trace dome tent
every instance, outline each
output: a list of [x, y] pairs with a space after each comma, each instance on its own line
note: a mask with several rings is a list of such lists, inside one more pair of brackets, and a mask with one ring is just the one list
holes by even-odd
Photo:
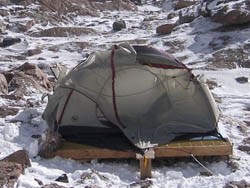
[[[43, 116], [50, 128], [61, 133], [64, 137], [77, 137], [79, 138], [91, 135], [98, 137], [105, 135], [113, 135], [122, 132], [136, 147], [141, 149], [167, 143], [179, 136], [190, 134], [202, 134], [211, 132], [216, 130], [219, 114], [218, 109], [213, 98], [206, 85], [198, 80], [187, 67], [171, 55], [148, 46], [132, 46], [126, 43], [115, 45], [110, 49], [106, 51], [98, 51], [93, 53], [83, 62], [79, 64], [57, 82], [53, 95], [49, 96], [48, 104], [44, 112]], [[112, 136], [107, 137], [112, 140]]]

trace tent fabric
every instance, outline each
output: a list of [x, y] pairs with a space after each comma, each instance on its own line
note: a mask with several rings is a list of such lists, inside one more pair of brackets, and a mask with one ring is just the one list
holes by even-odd
[[190, 133], [206, 133], [216, 129], [219, 115], [218, 109], [213, 98], [206, 85], [198, 80], [187, 67], [178, 60], [169, 54], [148, 46], [133, 46], [126, 43], [123, 43], [105, 51], [98, 51], [93, 53], [83, 62], [79, 64], [69, 72], [66, 76], [59, 80], [53, 94], [49, 98], [48, 103], [43, 115], [44, 118], [50, 127], [54, 130], [69, 126], [82, 127], [86, 130], [98, 130], [102, 131], [119, 130], [136, 146], [141, 149], [167, 143], [179, 136]]

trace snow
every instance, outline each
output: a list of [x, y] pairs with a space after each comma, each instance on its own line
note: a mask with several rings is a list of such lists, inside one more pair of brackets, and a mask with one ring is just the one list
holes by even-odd
[[[243, 76], [250, 78], [250, 69], [244, 68], [237, 68], [232, 70], [226, 69], [214, 71], [202, 69], [208, 64], [207, 59], [213, 51], [208, 44], [214, 39], [226, 34], [232, 39], [228, 46], [232, 48], [249, 43], [250, 29], [220, 33], [215, 30], [220, 24], [212, 22], [206, 18], [200, 17], [190, 24], [184, 24], [176, 28], [170, 35], [158, 36], [154, 33], [156, 26], [168, 22], [166, 12], [172, 9], [172, 4], [163, 3], [162, 8], [151, 5], [139, 6], [138, 12], [119, 11], [111, 12], [106, 11], [100, 13], [100, 17], [78, 16], [74, 22], [97, 30], [102, 34], [68, 38], [64, 37], [56, 38], [45, 37], [37, 38], [29, 37], [21, 33], [8, 32], [8, 36], [26, 38], [20, 43], [0, 50], [2, 55], [17, 55], [28, 49], [39, 47], [43, 49], [43, 53], [17, 61], [6, 61], [0, 60], [1, 70], [7, 70], [11, 67], [28, 62], [37, 64], [41, 63], [52, 64], [58, 63], [73, 67], [83, 59], [85, 53], [89, 53], [97, 49], [105, 49], [117, 42], [141, 40], [145, 43], [164, 50], [170, 50], [180, 42], [182, 46], [173, 53], [176, 57], [187, 57], [182, 61], [186, 64], [193, 63], [191, 67], [195, 74], [203, 74], [208, 79], [216, 81], [219, 86], [211, 91], [223, 101], [218, 104], [221, 110], [221, 118], [219, 124], [220, 131], [234, 143], [234, 157], [239, 165], [239, 170], [232, 172], [226, 161], [212, 162], [203, 161], [204, 165], [215, 174], [209, 177], [199, 175], [204, 169], [194, 161], [174, 163], [170, 165], [162, 161], [152, 169], [152, 187], [187, 188], [185, 187], [200, 188], [223, 187], [226, 182], [244, 179], [250, 182], [250, 158], [248, 154], [236, 149], [249, 134], [249, 129], [243, 121], [250, 121], [250, 83], [241, 84], [236, 82], [235, 78]], [[20, 176], [17, 184], [19, 188], [36, 188], [41, 187], [35, 179], [41, 180], [44, 184], [55, 183], [68, 187], [82, 187], [93, 185], [100, 187], [127, 187], [140, 180], [137, 161], [122, 160], [118, 161], [99, 161], [94, 160], [89, 163], [81, 163], [68, 159], [64, 159], [57, 157], [50, 159], [44, 159], [37, 156], [39, 148], [39, 140], [30, 136], [35, 135], [44, 135], [48, 125], [40, 118], [47, 103], [42, 103], [37, 108], [23, 107], [17, 115], [0, 118], [0, 159], [22, 148], [26, 149], [29, 153], [32, 166], [26, 169], [24, 174]], [[92, 44], [81, 51], [70, 52], [65, 49], [64, 43], [69, 42], [81, 42]], [[118, 19], [123, 18], [127, 24], [127, 28], [118, 32], [111, 32], [114, 18]], [[63, 174], [67, 174], [70, 183], [61, 183], [54, 180]], [[28, 98], [41, 102], [41, 94], [32, 93]], [[0, 106], [13, 105], [12, 102], [6, 99], [0, 98]], [[247, 128], [245, 133], [239, 131], [237, 124]], [[58, 51], [47, 50], [54, 45], [60, 46]], [[10, 6], [5, 9], [24, 8], [21, 6]], [[22, 100], [15, 106], [23, 106], [26, 102]], [[149, 22], [142, 21], [146, 18], [154, 18]], [[82, 174], [90, 174], [88, 178], [82, 178]], [[209, 4], [209, 8], [213, 9], [216, 4]], [[12, 23], [18, 18], [10, 18]], [[36, 60], [43, 56], [46, 60]], [[36, 25], [32, 30], [41, 27]], [[166, 46], [165, 41], [172, 45]], [[36, 5], [31, 8], [36, 9]], [[217, 41], [219, 46], [221, 41]]]

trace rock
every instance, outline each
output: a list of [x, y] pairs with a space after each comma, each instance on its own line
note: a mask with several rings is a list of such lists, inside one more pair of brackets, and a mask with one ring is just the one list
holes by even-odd
[[[250, 145], [250, 137], [243, 139], [243, 143]], [[249, 123], [250, 123], [250, 122], [249, 121]]]
[[41, 86], [48, 90], [52, 90], [52, 86], [53, 87], [51, 83], [48, 79], [45, 73], [36, 65], [28, 63], [26, 63], [17, 68], [17, 70], [19, 70], [23, 72], [28, 75], [32, 76], [33, 77], [38, 81]]
[[3, 74], [0, 73], [0, 94], [8, 94], [8, 84], [6, 78]]
[[42, 188], [66, 188], [68, 187], [61, 186], [55, 183], [50, 183], [52, 184], [48, 184], [41, 187]]
[[179, 24], [189, 23], [191, 22], [196, 18], [199, 16], [199, 10], [198, 5], [196, 6], [194, 5], [192, 6], [182, 10], [180, 10], [179, 15], [178, 25]]
[[138, 9], [136, 5], [132, 2], [129, 0], [111, 0], [109, 1], [105, 0], [105, 3], [100, 3], [100, 1], [96, 0], [95, 1], [91, 0], [83, 0], [85, 1], [79, 0], [73, 0], [73, 2], [81, 2], [86, 6], [84, 7], [90, 8], [94, 8], [96, 10], [105, 11], [109, 10], [110, 11], [120, 10], [120, 11], [124, 10], [133, 11], [137, 11]]
[[40, 57], [36, 60], [46, 60], [46, 58]]
[[207, 171], [202, 171], [204, 172], [200, 172], [200, 176], [208, 176], [206, 177], [211, 176], [213, 175], [213, 174]]
[[88, 34], [96, 34], [97, 32], [93, 29], [89, 28], [77, 27], [54, 27], [52, 28], [46, 29], [39, 32], [33, 33], [32, 36], [39, 37], [65, 37], [76, 36], [80, 36]]
[[188, 7], [195, 4], [196, 2], [197, 1], [187, 0], [180, 0], [175, 4], [174, 9], [175, 10], [177, 10]]
[[141, 180], [138, 182], [132, 183], [128, 186], [132, 188], [134, 187], [135, 188], [135, 187], [148, 188], [152, 187], [153, 183], [153, 181], [151, 180], [147, 179], [145, 180]]
[[1, 73], [5, 76], [7, 83], [9, 83], [11, 81], [14, 76], [14, 74], [10, 72], [5, 72]]
[[32, 26], [35, 25], [35, 21], [34, 20], [30, 20], [25, 23], [18, 23], [20, 22], [15, 23], [12, 29], [12, 30], [16, 30], [18, 32], [26, 32], [30, 29], [31, 29]]
[[48, 50], [52, 51], [57, 52], [61, 50], [66, 50], [70, 52], [77, 52], [82, 53], [82, 51], [84, 48], [91, 47], [93, 44], [86, 42], [65, 42], [67, 43], [57, 44], [49, 47]]
[[176, 23], [169, 23], [171, 24], [166, 24], [158, 26], [156, 29], [156, 33], [159, 34], [170, 34], [177, 25]]
[[69, 183], [68, 178], [66, 174], [63, 174], [54, 181], [56, 181], [65, 183]]
[[[168, 40], [163, 43], [165, 47], [166, 46], [168, 49], [166, 51], [171, 54], [174, 53], [178, 52], [182, 52], [186, 47], [185, 46], [186, 39], [176, 39], [172, 40]], [[182, 58], [185, 59], [185, 58], [186, 57]]]
[[0, 6], [6, 6], [10, 4], [9, 0], [0, 0]]
[[193, 21], [194, 21], [195, 18], [197, 18], [197, 15], [196, 15], [193, 13], [188, 15], [184, 15], [180, 14], [179, 17], [179, 19], [178, 23], [180, 24], [189, 23]]
[[6, 106], [2, 106], [1, 108], [0, 106], [0, 118], [4, 118], [9, 115], [13, 115], [12, 116], [17, 114], [19, 110], [18, 108]]
[[229, 44], [232, 39], [231, 37], [227, 35], [222, 35], [224, 36], [214, 37], [209, 43], [209, 47], [210, 47], [215, 51], [223, 48]]
[[239, 66], [245, 68], [250, 68], [250, 60], [244, 60], [246, 61], [239, 62]]
[[20, 150], [18, 151], [17, 151], [8, 156], [1, 160], [1, 161], [8, 162], [12, 162], [20, 164], [25, 168], [26, 167], [30, 167], [31, 165], [28, 155], [27, 151], [25, 150]]
[[36, 55], [42, 53], [42, 50], [38, 48], [34, 49], [31, 49], [27, 51], [27, 55], [30, 56]]
[[17, 180], [20, 175], [20, 174], [24, 172], [24, 167], [20, 164], [12, 162], [0, 161], [0, 187], [13, 188]]
[[126, 24], [124, 20], [118, 20], [120, 21], [115, 21], [113, 24], [113, 30], [115, 31], [119, 31], [123, 29], [124, 28], [126, 28]]
[[246, 77], [237, 77], [235, 80], [239, 83], [241, 84], [248, 83], [248, 78]]
[[228, 163], [228, 165], [233, 173], [234, 172], [235, 172], [240, 169], [240, 166], [237, 162], [233, 161], [230, 160]]
[[43, 186], [44, 185], [42, 181], [36, 178], [33, 179], [41, 186]]
[[25, 168], [31, 166], [30, 160], [29, 160], [27, 152], [24, 150], [19, 150], [1, 160], [0, 163], [0, 187], [4, 187], [5, 186], [9, 188], [15, 187], [14, 186], [17, 180], [21, 173], [23, 173]]
[[208, 86], [210, 90], [215, 88], [218, 87], [218, 83], [215, 81], [211, 80], [207, 80], [206, 83]]
[[26, 6], [31, 4], [35, 2], [35, 0], [10, 0], [11, 3], [18, 5], [25, 5]]
[[83, 2], [80, 0], [76, 1], [66, 0], [40, 0], [40, 4], [42, 5], [42, 10], [45, 11], [51, 11], [56, 13], [60, 15], [64, 15], [70, 13], [74, 13], [78, 15], [86, 15], [95, 16], [99, 16], [99, 13], [92, 7], [88, 5], [91, 4], [87, 1], [85, 2], [84, 0]]
[[[48, 79], [44, 80], [39, 80], [33, 76], [25, 74], [24, 72], [18, 72], [16, 70], [13, 79], [10, 81], [9, 86], [9, 91], [12, 91], [12, 95], [13, 95], [18, 99], [22, 98], [24, 96], [28, 96], [35, 92], [38, 93], [43, 93], [49, 90], [49, 92], [52, 88], [52, 86]], [[46, 89], [47, 88], [49, 89]]]
[[248, 128], [243, 124], [241, 124], [235, 127], [242, 133], [246, 133], [248, 130]]
[[179, 16], [176, 12], [172, 12], [168, 14], [167, 19], [171, 19], [176, 17]]
[[226, 183], [226, 185], [222, 187], [225, 188], [249, 188], [250, 187], [250, 183], [249, 183], [244, 180], [240, 180], [242, 181], [233, 181]]
[[19, 100], [21, 99], [21, 97], [13, 95], [13, 94], [9, 95], [0, 95], [1, 97], [9, 100], [16, 100], [14, 101]]
[[235, 48], [237, 49], [231, 48], [224, 48], [220, 50], [219, 50], [212, 54], [212, 57], [209, 58], [208, 61], [213, 62], [207, 66], [208, 69], [213, 68], [211, 69], [225, 68], [232, 69], [237, 68], [238, 65], [241, 65], [244, 60], [248, 58], [248, 51], [244, 50], [241, 48]]
[[142, 0], [129, 0], [132, 2], [136, 4], [137, 5], [142, 5]]
[[[9, 11], [5, 9], [0, 9], [0, 15], [3, 17], [9, 15]], [[0, 1], [1, 2], [1, 1]], [[0, 4], [1, 4], [1, 3]]]
[[21, 39], [19, 38], [4, 38], [1, 45], [0, 44], [1, 47], [5, 47], [13, 45], [13, 44], [21, 42]]
[[[249, 127], [250, 127], [250, 121], [244, 121], [245, 124], [246, 122], [246, 126]], [[249, 144], [250, 144], [250, 143], [249, 142]]]
[[233, 3], [230, 1], [223, 3], [219, 2], [221, 1], [216, 2], [216, 5], [211, 8], [211, 17], [213, 21], [221, 23], [226, 26], [235, 25], [245, 24], [250, 23], [250, 1], [243, 1], [237, 0]]
[[239, 145], [241, 146], [238, 146], [238, 149], [245, 152], [250, 153], [250, 146], [243, 145]]
[[38, 155], [45, 158], [50, 158], [55, 156], [55, 151], [61, 146], [62, 142], [61, 135], [57, 132], [49, 130], [46, 135], [46, 139], [41, 146], [40, 150]]

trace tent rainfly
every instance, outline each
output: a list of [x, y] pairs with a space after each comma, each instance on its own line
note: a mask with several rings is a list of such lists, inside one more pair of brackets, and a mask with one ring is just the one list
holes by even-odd
[[118, 132], [124, 134], [133, 145], [140, 149], [144, 149], [150, 147], [167, 143], [179, 136], [185, 135], [210, 133], [217, 130], [217, 124], [219, 116], [219, 111], [211, 94], [205, 84], [192, 74], [191, 70], [174, 57], [169, 54], [148, 46], [139, 46], [123, 43], [118, 45], [114, 45], [111, 49], [104, 51], [98, 51], [93, 53], [83, 62], [79, 64], [71, 70], [65, 75], [59, 78], [53, 94], [49, 96], [48, 103], [43, 116], [51, 130], [58, 131], [65, 137], [84, 137], [88, 135], [102, 136], [113, 135]]

